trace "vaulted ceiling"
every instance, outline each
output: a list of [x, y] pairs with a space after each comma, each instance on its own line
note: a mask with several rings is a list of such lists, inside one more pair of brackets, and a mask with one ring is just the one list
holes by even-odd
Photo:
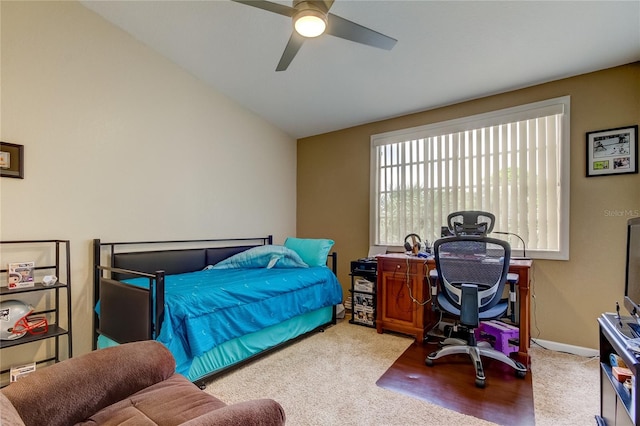
[[286, 71], [276, 72], [276, 67], [292, 31], [291, 20], [286, 17], [228, 0], [189, 1], [110, 1], [88, 0], [83, 4], [222, 93], [296, 138], [309, 136], [429, 109], [633, 62], [640, 60], [640, 1], [462, 1], [336, 0], [329, 12], [397, 39], [397, 44], [388, 51], [326, 35], [306, 41]]

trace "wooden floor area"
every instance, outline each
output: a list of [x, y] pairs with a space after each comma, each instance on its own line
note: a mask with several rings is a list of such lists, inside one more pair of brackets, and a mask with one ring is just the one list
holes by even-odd
[[414, 342], [395, 362], [376, 383], [380, 387], [411, 396], [465, 414], [503, 425], [535, 425], [531, 371], [529, 371], [524, 379], [516, 377], [513, 369], [495, 360], [483, 358], [486, 380], [485, 389], [475, 387], [475, 372], [469, 357], [465, 355], [452, 355], [435, 361], [432, 367], [426, 366], [424, 362], [427, 355], [438, 348], [437, 344], [429, 344], [421, 345]]

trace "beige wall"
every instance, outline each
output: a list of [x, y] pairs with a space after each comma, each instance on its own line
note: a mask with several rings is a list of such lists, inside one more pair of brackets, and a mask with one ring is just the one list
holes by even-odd
[[339, 277], [346, 295], [350, 284], [349, 261], [367, 255], [369, 244], [369, 183], [370, 135], [442, 121], [566, 95], [571, 95], [570, 261], [535, 260], [533, 272], [532, 337], [589, 348], [598, 347], [596, 320], [600, 313], [614, 310], [616, 300], [622, 302], [624, 282], [625, 225], [631, 211], [640, 211], [640, 174], [585, 178], [585, 132], [636, 124], [640, 124], [640, 63], [627, 65], [459, 104], [298, 140], [298, 171], [297, 234], [301, 237], [329, 237], [335, 239], [339, 258]]
[[[1, 21], [0, 140], [25, 145], [25, 180], [0, 178], [0, 238], [4, 239], [71, 239], [74, 352], [78, 354], [90, 350], [92, 334], [91, 240], [119, 241], [127, 240], [249, 237], [273, 234], [277, 243], [295, 232], [296, 142], [292, 138], [215, 91], [76, 2], [0, 2]], [[31, 351], [23, 344], [18, 350]]]

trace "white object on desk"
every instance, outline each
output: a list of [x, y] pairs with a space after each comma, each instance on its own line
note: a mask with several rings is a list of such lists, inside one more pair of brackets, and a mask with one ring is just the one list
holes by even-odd
[[57, 281], [57, 277], [53, 275], [46, 275], [48, 276], [44, 276], [42, 282], [43, 286], [48, 287], [55, 285], [55, 284]]
[[370, 246], [368, 256], [368, 258], [375, 258], [375, 256], [382, 254], [386, 254], [387, 252], [387, 247], [385, 246]]

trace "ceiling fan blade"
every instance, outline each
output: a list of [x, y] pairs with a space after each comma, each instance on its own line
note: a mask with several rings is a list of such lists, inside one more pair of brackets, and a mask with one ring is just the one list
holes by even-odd
[[292, 17], [295, 11], [295, 9], [291, 7], [284, 5], [267, 1], [261, 0], [232, 0], [232, 1], [262, 9], [268, 11], [289, 17]]
[[333, 14], [329, 13], [326, 33], [330, 34], [337, 37], [363, 44], [387, 50], [391, 50], [397, 42], [397, 40], [348, 20]]
[[305, 38], [297, 33], [298, 32], [293, 31], [275, 71], [283, 71], [287, 69], [289, 65], [296, 55], [303, 43]]

